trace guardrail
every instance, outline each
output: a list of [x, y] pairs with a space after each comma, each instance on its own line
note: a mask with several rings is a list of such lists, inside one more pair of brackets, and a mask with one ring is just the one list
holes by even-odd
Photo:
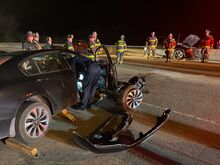
[[22, 49], [22, 43], [0, 43], [0, 50], [3, 51], [11, 52], [12, 51], [18, 51]]
[[[144, 46], [136, 46], [128, 45], [128, 48], [126, 52], [126, 56], [139, 56], [139, 57], [143, 56], [144, 50]], [[0, 43], [0, 50], [9, 52], [14, 51], [18, 51], [22, 49], [22, 43]], [[220, 50], [216, 49], [213, 49], [209, 57], [211, 61], [213, 61], [220, 62]], [[105, 45], [107, 46], [110, 53], [111, 54], [116, 54], [116, 52], [115, 45]], [[157, 49], [156, 54], [159, 55], [164, 56], [165, 54], [165, 53], [164, 49]], [[61, 46], [64, 44], [54, 44], [57, 45]]]
[[[144, 46], [128, 46], [128, 48], [126, 52], [126, 55], [129, 56], [139, 56], [139, 57], [143, 56], [144, 52]], [[220, 49], [212, 49], [211, 54], [210, 52], [209, 60], [213, 62], [220, 62]], [[108, 49], [111, 55], [112, 54], [116, 54], [115, 46], [113, 45], [107, 45]], [[165, 50], [161, 48], [160, 48], [156, 50], [156, 54], [160, 56], [165, 56]]]

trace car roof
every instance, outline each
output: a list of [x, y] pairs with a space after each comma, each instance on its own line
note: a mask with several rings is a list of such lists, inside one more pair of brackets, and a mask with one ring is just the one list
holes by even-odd
[[5, 62], [5, 64], [7, 63], [11, 63], [11, 62], [15, 64], [17, 64], [23, 60], [32, 56], [35, 55], [42, 53], [43, 53], [43, 54], [47, 52], [54, 53], [52, 52], [56, 53], [60, 53], [58, 52], [65, 53], [73, 53], [78, 56], [82, 56], [82, 54], [65, 49], [45, 49], [43, 50], [26, 51], [21, 51], [11, 52], [0, 54], [0, 58], [3, 57], [13, 57], [11, 58]]
[[52, 51], [56, 52], [59, 50], [35, 50], [33, 51], [23, 51], [9, 52], [1, 54], [0, 57], [3, 56], [11, 56], [12, 58], [20, 56], [19, 57], [23, 56], [21, 57], [26, 58], [34, 54], [46, 52], [54, 52]]
[[[12, 57], [4, 63], [5, 64], [0, 65], [0, 75], [5, 75], [0, 77], [1, 81], [4, 80], [8, 80], [13, 78], [18, 77], [22, 75], [17, 66], [21, 61], [27, 58], [29, 58], [33, 55], [36, 55], [41, 53], [52, 52], [56, 53], [63, 52], [68, 52], [73, 53], [72, 51], [64, 50], [56, 50], [53, 49], [49, 50], [45, 50], [27, 51], [21, 51], [5, 53], [0, 55], [0, 59], [2, 57]], [[10, 74], [7, 73], [11, 72], [10, 73]], [[76, 54], [75, 52], [74, 54]]]

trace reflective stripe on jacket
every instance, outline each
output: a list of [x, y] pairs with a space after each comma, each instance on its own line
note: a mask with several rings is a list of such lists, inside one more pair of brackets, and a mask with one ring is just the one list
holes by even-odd
[[116, 44], [115, 43], [117, 52], [124, 52], [127, 48], [126, 42], [123, 40], [118, 40]]
[[151, 48], [156, 48], [158, 43], [158, 40], [155, 36], [153, 37], [150, 36], [147, 40], [146, 45]]
[[170, 38], [166, 39], [164, 42], [164, 45], [165, 49], [170, 50], [174, 49], [176, 47], [176, 43], [175, 39], [171, 38], [173, 39], [168, 39]]
[[95, 41], [95, 47], [97, 47], [101, 46], [101, 43], [99, 39], [97, 38]]
[[74, 48], [72, 43], [70, 42], [66, 42], [64, 46], [65, 48], [69, 50], [74, 51]]
[[101, 43], [100, 43], [99, 39], [94, 40], [96, 41], [90, 40], [89, 39], [88, 46], [88, 50], [92, 53], [94, 54], [99, 46], [101, 46]]
[[210, 35], [208, 36], [207, 36], [201, 41], [201, 45], [202, 49], [212, 49], [214, 46], [214, 40], [212, 36]]

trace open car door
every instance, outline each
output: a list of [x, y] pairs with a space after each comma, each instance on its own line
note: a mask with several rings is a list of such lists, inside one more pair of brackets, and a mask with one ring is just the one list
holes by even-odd
[[105, 79], [103, 79], [105, 82], [105, 88], [109, 90], [114, 90], [116, 88], [117, 84], [117, 73], [116, 68], [112, 61], [110, 54], [106, 46], [105, 45], [101, 45], [103, 46], [98, 47], [95, 52], [94, 57], [94, 61], [100, 66], [102, 71], [101, 76]]
[[[166, 123], [170, 116], [171, 110], [166, 109], [162, 115], [163, 116], [158, 117], [155, 125], [149, 130], [144, 133], [140, 132], [135, 136], [131, 136], [128, 129], [131, 124], [133, 120], [133, 116], [124, 110], [122, 106], [116, 107], [120, 105], [114, 105], [116, 102], [114, 98], [111, 101], [111, 98], [107, 98], [98, 102], [94, 105], [102, 108], [105, 111], [100, 112], [101, 114], [95, 116], [101, 116], [98, 118], [93, 117], [87, 124], [84, 120], [82, 123], [86, 126], [79, 126], [79, 129], [73, 132], [73, 142], [82, 148], [99, 154], [113, 152], [117, 152], [121, 151], [126, 150], [139, 144], [144, 141], [148, 140], [162, 125]], [[112, 91], [112, 92], [117, 91], [117, 83], [118, 85], [116, 68], [112, 62], [110, 54], [105, 46], [100, 46], [96, 51], [94, 61], [101, 66], [102, 72], [100, 76], [101, 83], [99, 84], [99, 88], [105, 88]], [[124, 83], [124, 88], [127, 83], [128, 85], [132, 82]], [[96, 109], [94, 113], [99, 113]], [[109, 114], [105, 117], [106, 112]], [[89, 127], [91, 130], [87, 131]]]

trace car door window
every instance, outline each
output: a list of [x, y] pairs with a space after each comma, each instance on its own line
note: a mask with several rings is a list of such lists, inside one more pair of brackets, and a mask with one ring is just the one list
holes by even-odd
[[75, 54], [67, 52], [68, 53], [61, 53], [61, 55], [65, 58], [63, 59], [70, 60], [71, 58], [75, 58], [77, 56]]
[[41, 73], [39, 71], [39, 70], [35, 64], [32, 60], [33, 59], [28, 59], [24, 60], [23, 62], [21, 62], [19, 67], [20, 67], [23, 72], [27, 75], [33, 75]]
[[61, 56], [65, 59], [67, 63], [69, 68], [72, 70], [74, 68], [71, 68], [71, 60], [77, 57], [78, 56], [72, 53], [67, 52], [65, 53], [61, 53]]
[[44, 55], [39, 55], [32, 58], [34, 62], [35, 62], [39, 69], [40, 69], [41, 73], [45, 73], [54, 72], [65, 70], [65, 67], [62, 62], [56, 54], [42, 54]]
[[109, 62], [108, 56], [105, 50], [105, 49], [102, 48], [104, 47], [101, 47], [97, 48], [97, 49], [95, 53], [95, 61], [100, 64], [108, 64]]

